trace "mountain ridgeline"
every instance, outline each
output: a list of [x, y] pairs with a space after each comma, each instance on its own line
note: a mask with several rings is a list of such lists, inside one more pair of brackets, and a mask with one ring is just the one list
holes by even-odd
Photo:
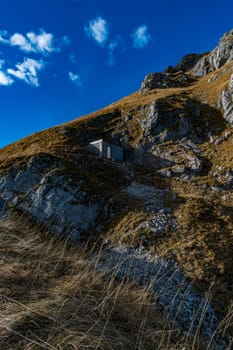
[[[175, 325], [184, 333], [198, 328], [203, 339], [213, 339], [209, 349], [229, 349], [232, 328], [221, 338], [215, 331], [231, 306], [233, 294], [233, 140], [233, 30], [224, 34], [215, 49], [203, 54], [187, 54], [175, 67], [169, 66], [161, 73], [150, 73], [144, 78], [138, 91], [96, 112], [62, 125], [34, 134], [0, 150], [0, 204], [2, 221], [14, 214], [25, 216], [55, 236], [66, 240], [69, 246], [77, 246], [80, 250], [83, 246], [102, 247], [102, 259], [97, 268], [98, 272], [124, 261], [117, 277], [118, 282], [127, 272], [129, 280], [141, 286], [151, 285], [155, 275], [162, 273], [160, 280], [150, 291], [158, 296], [161, 309], [171, 321], [176, 317]], [[124, 152], [124, 161], [118, 162], [95, 153], [88, 145], [92, 142], [101, 139], [122, 148]], [[205, 293], [214, 280], [213, 298], [204, 315], [197, 312], [194, 319], [195, 310], [201, 305], [205, 306]], [[170, 292], [164, 295], [161, 291], [167, 283]], [[171, 303], [172, 307], [167, 312], [166, 305]], [[196, 321], [203, 317], [201, 327]], [[182, 280], [184, 287], [177, 291]]]

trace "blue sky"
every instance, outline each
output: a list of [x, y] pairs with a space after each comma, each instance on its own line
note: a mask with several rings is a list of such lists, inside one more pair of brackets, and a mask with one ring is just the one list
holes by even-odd
[[27, 0], [8, 0], [0, 2], [0, 92], [1, 110], [0, 147], [39, 130], [68, 121], [98, 109], [138, 89], [143, 78], [147, 73], [162, 70], [168, 65], [176, 64], [183, 55], [188, 53], [208, 51], [214, 47], [223, 33], [233, 28], [233, 0], [198, 0], [194, 1], [174, 0]]

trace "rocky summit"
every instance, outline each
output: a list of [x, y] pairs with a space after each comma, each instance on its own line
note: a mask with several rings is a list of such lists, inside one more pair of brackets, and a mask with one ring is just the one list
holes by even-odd
[[[144, 78], [138, 91], [96, 112], [62, 125], [34, 134], [0, 150], [0, 205], [2, 222], [8, 222], [16, 217], [25, 218], [56, 239], [65, 241], [69, 248], [79, 251], [88, 246], [88, 261], [105, 282], [111, 278], [114, 270], [114, 284], [132, 283], [139, 288], [145, 288], [154, 299], [160, 314], [173, 325], [186, 340], [191, 337], [192, 349], [231, 349], [233, 332], [232, 321], [233, 279], [233, 54], [233, 30], [223, 35], [218, 44], [211, 52], [200, 54], [187, 54], [175, 67], [169, 66], [162, 72], [150, 73]], [[124, 159], [118, 160], [115, 152], [123, 149]], [[194, 345], [197, 337], [203, 341], [203, 347]], [[7, 310], [3, 308], [3, 315], [7, 315]]]

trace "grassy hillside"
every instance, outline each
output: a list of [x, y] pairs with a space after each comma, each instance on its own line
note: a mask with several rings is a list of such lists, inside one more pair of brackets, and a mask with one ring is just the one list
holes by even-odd
[[[165, 111], [187, 107], [187, 101], [194, 101], [200, 108], [200, 117], [195, 120], [195, 128], [202, 130], [207, 127], [215, 140], [232, 129], [223, 119], [220, 111], [216, 108], [220, 94], [227, 85], [233, 69], [231, 62], [220, 69], [196, 80], [189, 87], [179, 88], [156, 89], [144, 94], [136, 92], [101, 110], [70, 122], [32, 135], [0, 150], [0, 175], [12, 168], [18, 171], [27, 164], [32, 156], [50, 155], [52, 159], [61, 160], [65, 165], [64, 169], [74, 180], [85, 179], [90, 192], [99, 193], [108, 200], [113, 198], [111, 209], [113, 213], [102, 232], [98, 244], [109, 237], [113, 244], [124, 243], [136, 247], [140, 246], [142, 234], [144, 247], [162, 257], [173, 259], [181, 266], [200, 293], [204, 295], [210, 288], [214, 306], [222, 320], [221, 332], [232, 331], [233, 265], [233, 191], [211, 190], [224, 180], [225, 172], [233, 168], [233, 136], [231, 135], [218, 145], [205, 138], [198, 146], [205, 164], [204, 171], [186, 182], [174, 177], [166, 178], [158, 175], [156, 159], [136, 159], [131, 156], [142, 135], [141, 122], [145, 116], [144, 110], [157, 100]], [[65, 242], [57, 242], [30, 222], [14, 215], [10, 220], [0, 222], [0, 349], [80, 349], [138, 349], [142, 350], [169, 349], [208, 349], [207, 345], [200, 339], [198, 332], [194, 338], [189, 335], [185, 338], [157, 311], [156, 300], [145, 290], [137, 287], [131, 283], [116, 283], [114, 278], [104, 281], [89, 260], [87, 252], [67, 248]], [[144, 209], [142, 201], [128, 196], [122, 190], [132, 182], [136, 182], [166, 190], [164, 201], [173, 212], [178, 224], [175, 232], [167, 231], [152, 238], [147, 229], [138, 231], [140, 225], [149, 215]], [[126, 161], [121, 165], [97, 158], [86, 150], [85, 145], [94, 138], [111, 138], [118, 134], [126, 134], [129, 144]], [[162, 150], [180, 156], [179, 145], [171, 140], [159, 144]], [[219, 173], [219, 178], [212, 176], [217, 168]]]
[[[89, 262], [87, 253], [72, 249], [67, 249], [63, 242], [56, 242], [44, 232], [28, 221], [13, 215], [9, 220], [0, 222], [0, 279], [1, 283], [0, 292], [0, 348], [5, 350], [16, 349], [63, 349], [70, 350], [99, 349], [103, 350], [126, 349], [139, 350], [174, 349], [206, 349], [208, 345], [199, 338], [198, 331], [192, 338], [188, 333], [185, 338], [172, 324], [162, 317], [156, 306], [156, 298], [152, 298], [147, 290], [137, 287], [130, 282], [115, 283], [114, 272], [110, 280], [103, 281], [100, 274], [95, 271], [95, 261]], [[223, 323], [218, 333], [226, 332], [230, 323], [230, 313]]]

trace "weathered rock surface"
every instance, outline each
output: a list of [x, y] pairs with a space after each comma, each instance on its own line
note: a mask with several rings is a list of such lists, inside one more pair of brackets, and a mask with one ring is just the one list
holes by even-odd
[[233, 75], [231, 75], [231, 78], [229, 82], [228, 88], [221, 93], [219, 100], [218, 107], [222, 109], [223, 109], [224, 113], [223, 114], [224, 119], [230, 123], [232, 126], [233, 124]]
[[203, 57], [198, 61], [193, 69], [193, 74], [196, 76], [203, 76], [222, 67], [224, 64], [233, 60], [233, 30], [230, 31], [224, 34], [216, 48], [212, 50], [209, 54]]
[[173, 67], [171, 66], [167, 67], [162, 73], [151, 73], [146, 76], [141, 85], [140, 89], [141, 93], [146, 93], [152, 90], [157, 88], [159, 89], [163, 89], [175, 87], [185, 87], [189, 85], [196, 80], [186, 73], [186, 72], [190, 71], [200, 60], [205, 54], [188, 54], [183, 57], [177, 65]]
[[194, 80], [192, 77], [180, 71], [181, 72], [169, 73], [166, 72], [162, 73], [151, 73], [146, 76], [141, 85], [140, 92], [142, 93], [146, 93], [154, 89], [165, 89], [175, 87], [185, 87], [191, 84]]
[[[167, 191], [165, 190], [160, 190], [154, 187], [134, 182], [124, 190], [128, 195], [133, 197], [139, 199], [143, 200], [144, 204], [144, 208], [147, 213], [146, 219], [136, 228], [136, 231], [141, 231], [145, 229], [153, 234], [161, 233], [169, 231], [174, 231], [177, 226], [176, 220], [172, 214], [172, 209], [165, 205], [163, 197]], [[141, 240], [143, 240], [143, 236], [141, 236]]]
[[219, 190], [232, 190], [233, 186], [233, 169], [229, 168], [227, 169], [223, 169], [221, 166], [217, 165], [210, 173], [210, 175], [215, 179], [216, 185], [213, 187], [217, 187], [221, 189]]
[[195, 129], [193, 125], [193, 121], [200, 116], [200, 110], [198, 111], [192, 106], [188, 104], [183, 108], [175, 108], [175, 107], [170, 110], [166, 110], [163, 105], [163, 101], [156, 100], [149, 106], [147, 108], [145, 112], [145, 118], [142, 120], [141, 125], [143, 133], [143, 138], [144, 142], [152, 143], [175, 140], [181, 139], [185, 137], [191, 137], [195, 138], [196, 134]]
[[60, 161], [55, 159], [45, 154], [36, 157], [32, 157], [22, 169], [12, 168], [3, 176], [0, 179], [0, 184], [1, 202], [11, 204], [24, 213], [28, 214], [38, 222], [58, 235], [68, 235], [70, 240], [74, 240], [85, 239], [85, 235], [91, 231], [95, 224], [97, 218], [104, 208], [104, 203], [100, 196], [93, 193], [89, 194], [85, 180], [81, 179], [79, 181], [69, 173], [65, 171], [65, 165]]
[[145, 93], [157, 88], [161, 89], [175, 87], [184, 87], [189, 85], [195, 80], [189, 75], [185, 72], [192, 71], [194, 77], [201, 77], [220, 68], [226, 63], [233, 61], [233, 29], [223, 35], [218, 44], [210, 53], [198, 54], [191, 54], [185, 55], [177, 65], [173, 67], [171, 66], [167, 67], [163, 73], [151, 73], [146, 76], [141, 85], [140, 92]]
[[169, 146], [163, 145], [156, 145], [152, 146], [150, 151], [153, 156], [157, 159], [161, 159], [161, 167], [158, 171], [159, 174], [164, 177], [180, 177], [185, 174], [188, 175], [197, 175], [201, 173], [204, 167], [203, 160], [201, 156], [201, 152], [197, 145], [193, 144], [190, 139], [182, 139], [174, 145], [174, 146], [171, 150]]
[[182, 58], [175, 67], [174, 65], [173, 69], [175, 71], [181, 71], [186, 72], [192, 69], [196, 64], [205, 54], [198, 54], [192, 53], [194, 54], [188, 54], [182, 57]]
[[[133, 249], [125, 246], [121, 246], [114, 249], [106, 249], [103, 253], [96, 268], [104, 274], [105, 278], [112, 278], [114, 270], [114, 277], [118, 280], [132, 281], [143, 286], [149, 286], [150, 292], [156, 295], [158, 304], [165, 316], [174, 321], [177, 327], [185, 334], [194, 334], [198, 330], [205, 339], [210, 339], [217, 329], [219, 325], [219, 320], [214, 310], [206, 299], [195, 292], [193, 288], [179, 266], [173, 261], [161, 259], [157, 256], [152, 256], [145, 248]], [[211, 340], [211, 349], [215, 350], [226, 349], [228, 344], [214, 336]]]

